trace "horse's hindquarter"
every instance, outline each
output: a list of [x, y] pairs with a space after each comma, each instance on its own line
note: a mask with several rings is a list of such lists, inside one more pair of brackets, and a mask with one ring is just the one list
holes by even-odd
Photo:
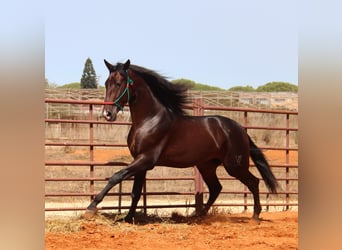
[[175, 167], [184, 167], [196, 165], [199, 163], [206, 162], [210, 160], [221, 160], [229, 149], [229, 145], [231, 129], [235, 130], [237, 126], [228, 119], [218, 116], [204, 116], [200, 117], [191, 116], [180, 118], [176, 121], [171, 129], [169, 138], [162, 152], [159, 160], [157, 164]]

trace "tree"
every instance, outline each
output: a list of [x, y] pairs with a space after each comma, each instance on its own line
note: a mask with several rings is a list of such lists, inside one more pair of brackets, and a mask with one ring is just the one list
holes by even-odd
[[172, 83], [176, 84], [180, 84], [184, 85], [187, 89], [192, 90], [209, 91], [222, 91], [222, 89], [221, 88], [208, 85], [199, 83], [197, 83], [194, 81], [188, 79], [180, 78], [182, 79], [177, 79], [172, 81]]
[[186, 86], [186, 88], [190, 89], [194, 89], [196, 84], [194, 81], [188, 79], [180, 78], [182, 79], [177, 79], [172, 81], [173, 84], [180, 84]]
[[255, 90], [258, 92], [298, 92], [298, 86], [287, 82], [269, 82], [264, 85], [260, 86]]
[[92, 62], [90, 58], [87, 58], [86, 62], [85, 63], [81, 80], [81, 88], [84, 89], [97, 88], [97, 80], [96, 73], [93, 66]]
[[236, 86], [229, 89], [228, 89], [229, 91], [248, 92], [254, 92], [255, 90], [252, 86], [248, 85], [246, 86]]

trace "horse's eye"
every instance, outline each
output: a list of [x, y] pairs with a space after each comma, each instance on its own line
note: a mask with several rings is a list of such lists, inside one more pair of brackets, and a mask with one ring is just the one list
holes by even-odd
[[122, 84], [118, 81], [116, 81], [115, 84], [116, 87], [120, 87], [121, 85]]

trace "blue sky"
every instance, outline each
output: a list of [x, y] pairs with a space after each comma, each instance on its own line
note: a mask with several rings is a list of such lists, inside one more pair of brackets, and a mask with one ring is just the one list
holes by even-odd
[[45, 75], [48, 80], [59, 85], [80, 81], [86, 59], [90, 57], [102, 85], [109, 74], [103, 62], [103, 58], [113, 63], [123, 62], [129, 58], [132, 63], [155, 70], [171, 79], [186, 78], [194, 81], [227, 89], [239, 85], [251, 85], [256, 87], [271, 81], [283, 81], [298, 84], [297, 21], [297, 1], [279, 1], [263, 0], [255, 1], [183, 0], [161, 1], [156, 0], [116, 1], [103, 0], [97, 1], [50, 1], [46, 2], [45, 13]]

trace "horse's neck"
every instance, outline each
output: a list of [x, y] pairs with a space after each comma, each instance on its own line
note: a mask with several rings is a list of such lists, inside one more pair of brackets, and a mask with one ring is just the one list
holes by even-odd
[[156, 116], [161, 117], [165, 115], [167, 115], [166, 109], [153, 95], [150, 91], [146, 85], [145, 88], [137, 88], [137, 91], [136, 96], [134, 101], [133, 101], [129, 104], [132, 121], [133, 125], [136, 124], [140, 124], [151, 119], [154, 119]]

